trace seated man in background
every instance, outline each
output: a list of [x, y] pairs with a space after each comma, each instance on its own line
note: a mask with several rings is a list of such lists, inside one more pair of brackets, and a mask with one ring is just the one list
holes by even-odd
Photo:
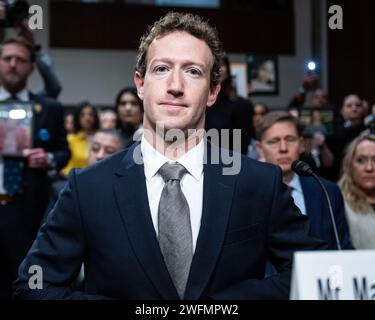
[[[116, 152], [121, 150], [123, 147], [122, 139], [119, 133], [116, 129], [99, 129], [95, 134], [92, 139], [89, 150], [88, 165], [92, 165], [98, 161], [110, 156]], [[52, 209], [58, 198], [60, 192], [66, 184], [67, 180], [64, 176], [60, 180], [56, 181], [52, 184], [49, 204], [46, 211], [42, 224], [45, 222], [48, 212]]]
[[[312, 177], [305, 177], [299, 176], [293, 172], [291, 166], [294, 161], [299, 159], [300, 154], [303, 150], [303, 139], [300, 135], [298, 128], [298, 120], [286, 112], [272, 112], [264, 116], [256, 128], [258, 151], [263, 159], [267, 162], [280, 166], [283, 176], [283, 182], [287, 184], [296, 204], [302, 213], [308, 215], [310, 219], [313, 234], [318, 237], [328, 242], [330, 250], [337, 248], [329, 211], [327, 203], [323, 193], [318, 184]], [[339, 188], [333, 183], [326, 180], [321, 180], [326, 188], [331, 200], [341, 246], [342, 248], [347, 249], [352, 248], [350, 241], [348, 227], [345, 217], [345, 211], [343, 199]]]

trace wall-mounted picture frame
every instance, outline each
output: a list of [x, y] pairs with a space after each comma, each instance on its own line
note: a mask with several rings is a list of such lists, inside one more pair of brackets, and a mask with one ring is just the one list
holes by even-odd
[[247, 75], [247, 64], [245, 63], [231, 63], [230, 66], [231, 71], [232, 83], [238, 95], [244, 98], [247, 98], [247, 82], [248, 84]]
[[248, 76], [247, 93], [249, 96], [254, 95], [279, 95], [279, 90], [278, 59], [276, 55], [249, 55], [246, 57], [247, 65], [247, 74]]

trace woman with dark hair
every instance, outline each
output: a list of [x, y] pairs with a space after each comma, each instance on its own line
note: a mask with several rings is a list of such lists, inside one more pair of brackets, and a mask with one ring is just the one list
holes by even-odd
[[68, 134], [67, 138], [71, 152], [71, 156], [70, 160], [67, 165], [63, 170], [63, 174], [66, 176], [72, 168], [82, 168], [87, 166], [89, 148], [92, 137], [99, 128], [99, 120], [98, 115], [96, 110], [89, 102], [85, 101], [79, 105], [78, 109], [74, 114], [74, 133]]
[[116, 98], [115, 110], [117, 114], [117, 127], [122, 137], [124, 146], [126, 146], [134, 140], [138, 140], [143, 133], [143, 129], [142, 125], [143, 119], [143, 103], [139, 98], [137, 94], [136, 88], [132, 87], [126, 87], [119, 92]]

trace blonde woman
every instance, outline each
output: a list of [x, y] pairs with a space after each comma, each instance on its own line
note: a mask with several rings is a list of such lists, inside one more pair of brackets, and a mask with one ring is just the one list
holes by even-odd
[[353, 246], [357, 249], [375, 249], [375, 135], [366, 133], [354, 139], [348, 147], [344, 158], [342, 170], [342, 176], [339, 184], [345, 201], [347, 218], [348, 222]]

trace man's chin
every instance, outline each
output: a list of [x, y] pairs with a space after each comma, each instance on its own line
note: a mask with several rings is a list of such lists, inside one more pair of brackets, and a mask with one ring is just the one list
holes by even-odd
[[22, 88], [22, 84], [20, 80], [19, 82], [19, 79], [6, 79], [8, 80], [3, 82], [3, 83], [6, 88], [11, 91], [19, 91], [19, 88]]
[[291, 167], [291, 165], [289, 164], [279, 164], [280, 169], [281, 168], [283, 175], [288, 174], [290, 174], [292, 172]]

